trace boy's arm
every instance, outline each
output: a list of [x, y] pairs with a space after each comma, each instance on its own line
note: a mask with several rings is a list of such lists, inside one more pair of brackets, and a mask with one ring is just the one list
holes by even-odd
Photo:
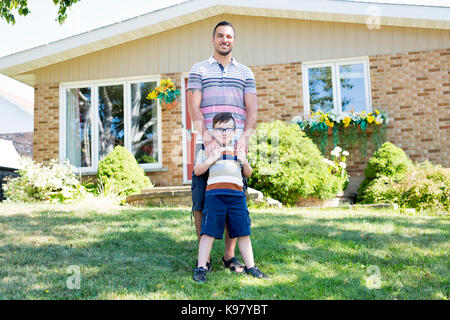
[[248, 162], [247, 162], [243, 164], [242, 171], [243, 176], [248, 178], [249, 177], [251, 176], [252, 172], [252, 168]]
[[[204, 157], [204, 152], [203, 150], [199, 151], [197, 158], [196, 164], [194, 166], [194, 174], [198, 176], [204, 174], [216, 160], [218, 160], [221, 154], [220, 150], [216, 149], [211, 156], [210, 156], [203, 161]], [[199, 153], [202, 152], [202, 154]]]
[[209, 168], [212, 164], [213, 163], [202, 162], [204, 163], [196, 163], [194, 166], [194, 174], [198, 176], [204, 174]]
[[251, 176], [252, 172], [252, 168], [249, 163], [246, 155], [245, 151], [238, 151], [237, 155], [237, 159], [240, 164], [241, 164], [242, 168], [242, 175], [247, 178]]

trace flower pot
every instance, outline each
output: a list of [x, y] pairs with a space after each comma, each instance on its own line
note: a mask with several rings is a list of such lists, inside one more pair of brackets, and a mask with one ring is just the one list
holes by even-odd
[[178, 100], [175, 100], [170, 103], [163, 103], [163, 107], [168, 109], [170, 110], [177, 106], [178, 104]]

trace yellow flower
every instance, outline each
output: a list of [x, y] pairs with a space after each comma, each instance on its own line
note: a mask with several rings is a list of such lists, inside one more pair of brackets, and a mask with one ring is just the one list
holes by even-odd
[[351, 117], [346, 117], [343, 119], [344, 127], [348, 127], [351, 121]]
[[155, 91], [152, 91], [152, 92], [148, 94], [147, 99], [151, 99], [150, 100], [156, 99], [157, 95]]
[[371, 116], [368, 116], [367, 119], [368, 122], [371, 123], [375, 120], [375, 117]]
[[333, 127], [334, 125], [335, 124], [328, 119], [326, 119], [325, 122], [328, 127]]
[[377, 109], [376, 110], [375, 108], [375, 112], [378, 116], [379, 112]]

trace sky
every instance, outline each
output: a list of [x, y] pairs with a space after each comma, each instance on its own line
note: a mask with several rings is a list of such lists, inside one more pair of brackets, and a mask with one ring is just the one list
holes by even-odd
[[[166, 7], [188, 1], [185, 0], [81, 0], [73, 5], [68, 11], [68, 16], [64, 24], [60, 25], [56, 20], [57, 14], [57, 8], [51, 0], [30, 0], [29, 4], [30, 14], [24, 17], [15, 14], [16, 21], [15, 25], [7, 24], [4, 20], [0, 20], [0, 57], [31, 48], [104, 26]], [[0, 88], [33, 100], [33, 89], [28, 86], [0, 74]], [[373, 2], [409, 4], [443, 6], [450, 7], [450, 0], [399, 0], [395, 1], [385, 0], [355, 0], [355, 2]]]

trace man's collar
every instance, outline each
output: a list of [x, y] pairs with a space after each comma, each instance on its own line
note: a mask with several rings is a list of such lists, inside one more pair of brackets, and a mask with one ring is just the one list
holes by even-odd
[[[209, 64], [213, 64], [215, 62], [219, 63], [213, 56], [209, 56], [211, 57], [208, 60]], [[231, 59], [231, 62], [230, 63], [236, 66], [237, 66], [237, 62], [233, 56]]]

